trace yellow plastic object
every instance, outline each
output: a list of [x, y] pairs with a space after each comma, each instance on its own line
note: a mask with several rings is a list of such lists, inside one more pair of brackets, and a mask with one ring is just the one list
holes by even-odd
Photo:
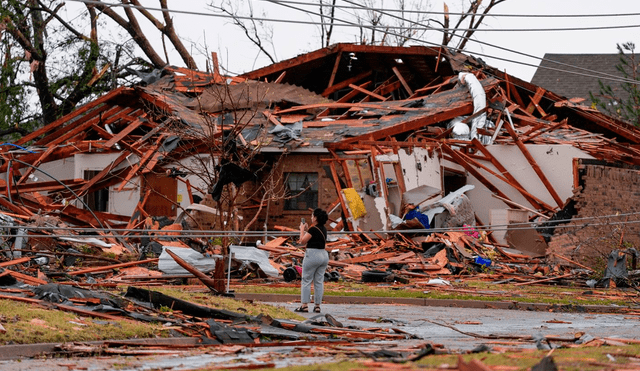
[[362, 200], [357, 192], [354, 188], [346, 188], [341, 190], [342, 191], [348, 204], [348, 206], [354, 219], [357, 219], [365, 215], [366, 215], [366, 209], [364, 204]]

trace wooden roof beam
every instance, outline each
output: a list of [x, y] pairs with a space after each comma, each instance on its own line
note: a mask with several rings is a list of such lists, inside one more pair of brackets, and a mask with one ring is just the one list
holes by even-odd
[[324, 97], [328, 97], [331, 94], [339, 90], [343, 89], [347, 87], [351, 84], [354, 84], [364, 79], [369, 77], [373, 72], [369, 70], [359, 74], [353, 77], [333, 85], [325, 90], [320, 94]]
[[468, 172], [473, 176], [492, 192], [499, 196], [504, 198], [510, 200], [507, 195], [506, 195], [484, 176], [461, 155], [457, 151], [453, 149], [447, 144], [443, 143], [442, 148], [444, 152], [451, 156], [455, 163], [463, 167]]
[[109, 117], [116, 115], [124, 109], [119, 106], [112, 106], [107, 110], [85, 121], [84, 120], [72, 128], [67, 126], [48, 136], [36, 142], [36, 145], [56, 145], [64, 143], [76, 135], [85, 131], [89, 127], [95, 123], [98, 123], [104, 120], [108, 120]]
[[120, 87], [93, 101], [83, 106], [53, 122], [23, 137], [15, 143], [19, 145], [22, 145], [42, 135], [52, 131], [63, 125], [71, 120], [108, 101], [115, 98], [124, 93], [129, 93], [133, 91], [133, 89], [125, 87]]
[[414, 94], [412, 90], [400, 72], [396, 66], [395, 66], [391, 68], [393, 69], [392, 70], [398, 79], [402, 84], [402, 85], [410, 97], [411, 96]]
[[375, 93], [359, 87], [359, 86], [353, 84], [349, 84], [349, 87], [355, 90], [357, 90], [371, 97], [373, 97], [381, 101], [385, 101], [389, 98], [387, 98]]
[[525, 190], [525, 189], [492, 154], [487, 149], [479, 140], [474, 138], [471, 143], [495, 166], [499, 173], [504, 175], [504, 176], [512, 186], [520, 192], [525, 199], [535, 207], [538, 209], [543, 209], [549, 211], [554, 211], [554, 208], [540, 200]]
[[373, 132], [358, 136], [350, 137], [329, 146], [334, 146], [338, 144], [347, 144], [356, 143], [362, 141], [382, 139], [388, 137], [417, 130], [426, 126], [452, 119], [458, 116], [467, 115], [473, 113], [473, 102], [469, 101], [463, 102], [452, 102], [448, 109], [431, 114], [425, 114], [414, 119]]
[[518, 138], [517, 134], [510, 124], [502, 126], [505, 127], [522, 153], [547, 189], [550, 194], [561, 210], [564, 205], [563, 201], [557, 193], [535, 160], [521, 140]]

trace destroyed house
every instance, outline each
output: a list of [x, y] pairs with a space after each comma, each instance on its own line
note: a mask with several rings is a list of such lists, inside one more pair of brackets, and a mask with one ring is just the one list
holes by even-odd
[[[610, 195], [630, 189], [640, 161], [638, 146], [640, 134], [636, 128], [532, 84], [496, 70], [471, 57], [439, 48], [374, 46], [337, 44], [232, 78], [170, 67], [155, 81], [145, 86], [119, 88], [2, 149], [4, 181], [0, 205], [9, 212], [28, 217], [37, 213], [51, 213], [74, 225], [130, 229], [143, 227], [147, 216], [174, 218], [186, 211], [198, 213], [191, 221], [193, 229], [271, 230], [293, 228], [316, 207], [328, 209], [334, 230], [390, 231], [396, 229], [457, 228], [467, 225], [493, 225], [497, 228], [487, 236], [499, 244], [520, 248], [534, 255], [544, 254], [549, 243], [553, 248], [555, 229], [543, 239], [505, 226], [537, 220], [553, 220], [563, 210], [566, 219], [586, 213], [621, 214], [640, 203], [634, 193], [614, 202], [603, 202], [598, 211], [578, 199], [588, 189], [586, 176], [599, 166], [607, 173], [622, 173], [628, 180], [609, 185]], [[558, 249], [570, 246], [562, 232], [556, 245]]]

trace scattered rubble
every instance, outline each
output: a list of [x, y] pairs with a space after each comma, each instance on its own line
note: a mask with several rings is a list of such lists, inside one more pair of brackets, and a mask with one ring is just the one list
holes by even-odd
[[[262, 344], [263, 334], [289, 341], [319, 342], [401, 338], [406, 334], [342, 329], [327, 317], [327, 325], [301, 325], [280, 320], [211, 313], [200, 307], [178, 319], [166, 319], [141, 304], [118, 307], [99, 298], [86, 299], [85, 306], [73, 306], [59, 284], [86, 287], [129, 285], [132, 294], [147, 287], [196, 277], [215, 294], [230, 294], [229, 281], [296, 281], [303, 253], [294, 240], [299, 220], [315, 207], [327, 208], [331, 217], [329, 281], [387, 282], [449, 290], [448, 280], [478, 277], [520, 285], [545, 284], [602, 287], [638, 286], [636, 243], [640, 243], [637, 207], [640, 197], [631, 188], [640, 182], [640, 130], [487, 66], [470, 57], [443, 49], [418, 47], [402, 48], [339, 44], [233, 78], [172, 67], [165, 68], [159, 80], [146, 86], [121, 87], [17, 141], [0, 146], [0, 224], [2, 243], [0, 282], [4, 287], [16, 281], [36, 287], [30, 297], [1, 296], [41, 304], [47, 299], [60, 309], [108, 319], [116, 315], [146, 316], [181, 325], [180, 332], [201, 339], [203, 344], [234, 342]], [[603, 256], [611, 259], [602, 280], [593, 280], [597, 260]], [[358, 53], [358, 63], [343, 70], [344, 53]], [[65, 349], [65, 351], [95, 353], [105, 349]], [[232, 326], [206, 318], [234, 321]], [[56, 292], [43, 291], [56, 281]], [[202, 321], [192, 321], [188, 316], [203, 317]], [[146, 292], [137, 299], [157, 295]]]

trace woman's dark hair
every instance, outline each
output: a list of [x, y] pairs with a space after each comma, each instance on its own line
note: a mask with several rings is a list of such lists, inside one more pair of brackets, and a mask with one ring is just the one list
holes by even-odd
[[328, 220], [328, 216], [327, 212], [320, 208], [316, 208], [313, 212], [313, 214], [319, 226], [320, 225], [324, 225], [327, 221]]

